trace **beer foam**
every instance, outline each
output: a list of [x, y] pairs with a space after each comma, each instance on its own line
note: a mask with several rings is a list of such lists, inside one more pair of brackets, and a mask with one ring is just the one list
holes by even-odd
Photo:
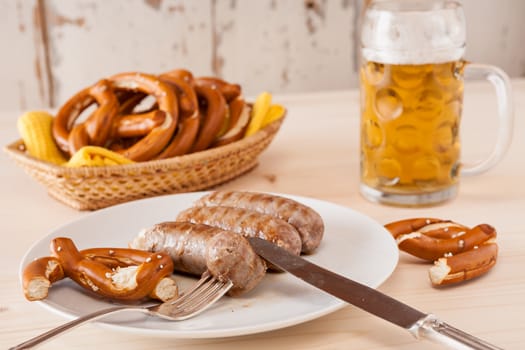
[[464, 15], [461, 6], [445, 6], [430, 10], [413, 9], [402, 11], [393, 10], [388, 7], [388, 2], [377, 6], [372, 6], [366, 13], [361, 32], [361, 52], [365, 60], [391, 64], [415, 64], [438, 63], [458, 60], [462, 58], [465, 52], [466, 30]]

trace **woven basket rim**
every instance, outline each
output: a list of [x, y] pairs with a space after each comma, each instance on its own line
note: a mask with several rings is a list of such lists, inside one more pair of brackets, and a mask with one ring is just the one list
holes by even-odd
[[283, 121], [285, 116], [269, 124], [254, 134], [226, 145], [188, 154], [165, 159], [147, 161], [115, 166], [79, 167], [73, 168], [46, 162], [31, 156], [28, 153], [21, 149], [24, 145], [23, 140], [19, 139], [3, 147], [4, 151], [13, 158], [19, 161], [25, 165], [40, 171], [44, 171], [57, 177], [63, 176], [84, 177], [92, 177], [114, 175], [121, 175], [125, 176], [129, 173], [146, 172], [158, 172], [187, 169], [207, 161], [229, 156], [234, 152], [238, 150], [249, 149], [256, 146], [270, 135], [276, 133], [279, 129]]
[[126, 165], [72, 168], [43, 161], [29, 155], [25, 149], [24, 143], [20, 139], [4, 147], [4, 151], [27, 173], [47, 188], [48, 194], [55, 199], [77, 210], [95, 210], [128, 201], [161, 195], [201, 190], [213, 187], [231, 180], [256, 167], [258, 155], [270, 144], [280, 128], [285, 117], [271, 123], [252, 135], [232, 143], [202, 151], [166, 159], [132, 163]]

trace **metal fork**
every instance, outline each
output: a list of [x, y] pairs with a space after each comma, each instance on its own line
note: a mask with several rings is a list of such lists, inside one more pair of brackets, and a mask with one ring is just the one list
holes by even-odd
[[138, 311], [146, 314], [160, 317], [167, 320], [176, 321], [184, 320], [197, 315], [205, 310], [230, 290], [233, 284], [230, 280], [224, 282], [219, 280], [206, 271], [204, 272], [199, 281], [192, 286], [189, 290], [184, 292], [181, 296], [163, 303], [149, 306], [124, 305], [120, 305], [100, 310], [78, 318], [46, 332], [20, 344], [10, 348], [9, 350], [29, 349], [53, 338], [84, 323], [98, 319], [107, 315], [125, 311]]

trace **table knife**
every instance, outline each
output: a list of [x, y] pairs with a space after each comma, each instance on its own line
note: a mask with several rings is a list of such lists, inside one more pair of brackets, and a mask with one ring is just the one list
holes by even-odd
[[290, 253], [284, 249], [270, 242], [260, 238], [250, 237], [248, 240], [256, 253], [273, 265], [326, 292], [340, 299], [407, 330], [417, 339], [427, 339], [447, 346], [452, 349], [465, 349], [488, 350], [502, 349], [452, 326], [438, 319], [435, 315], [422, 312], [374, 289], [365, 285], [342, 276], [310, 262], [303, 258]]

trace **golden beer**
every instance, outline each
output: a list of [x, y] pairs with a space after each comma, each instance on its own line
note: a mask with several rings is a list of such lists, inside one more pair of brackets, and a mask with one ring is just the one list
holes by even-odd
[[[371, 0], [364, 13], [360, 29], [360, 52], [363, 63], [360, 70], [361, 92], [361, 171], [360, 192], [367, 199], [380, 203], [404, 206], [422, 206], [439, 204], [457, 196], [460, 171], [464, 175], [476, 175], [488, 170], [501, 160], [510, 144], [513, 120], [511, 90], [508, 76], [498, 67], [464, 61], [466, 46], [466, 21], [461, 3], [455, 0]], [[487, 157], [472, 164], [463, 164], [460, 159], [459, 129], [463, 103], [464, 78], [482, 78], [490, 82], [495, 88], [498, 105], [499, 126], [495, 133], [494, 149]]]
[[463, 76], [464, 61], [459, 60], [443, 63], [419, 64], [385, 64], [366, 60], [360, 71], [361, 87], [361, 184], [380, 193], [393, 195], [428, 194], [444, 191], [455, 186], [458, 180], [460, 150], [459, 129], [462, 108], [463, 92]]

